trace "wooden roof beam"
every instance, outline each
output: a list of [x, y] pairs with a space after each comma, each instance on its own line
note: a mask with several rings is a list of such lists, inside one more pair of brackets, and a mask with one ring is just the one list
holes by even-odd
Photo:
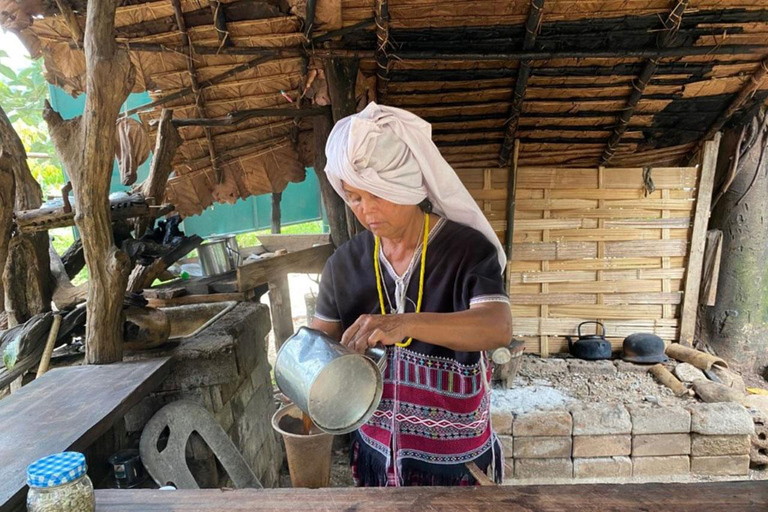
[[[187, 31], [180, 0], [171, 0], [174, 10], [175, 17], [182, 37], [184, 52], [187, 56], [186, 60], [192, 86], [191, 88], [195, 98], [196, 109], [200, 117], [206, 118], [205, 100], [200, 87], [194, 62], [194, 57], [195, 51]], [[217, 183], [222, 183], [223, 176], [217, 160], [215, 147], [211, 130], [207, 127], [204, 127], [205, 134], [207, 141], [209, 156], [216, 179]]]
[[768, 77], [768, 57], [761, 62], [759, 67], [746, 83], [728, 106], [716, 119], [700, 140], [705, 141], [712, 139], [715, 135], [726, 123], [734, 114], [738, 110], [744, 106], [748, 100], [752, 98]]
[[[530, 60], [522, 60], [519, 65], [518, 72], [512, 99], [505, 137], [501, 147], [499, 162], [500, 167], [507, 166], [514, 147], [514, 140], [530, 73]], [[523, 52], [532, 50], [540, 26], [544, 0], [532, 0], [525, 26], [525, 34], [523, 44]]]
[[[657, 73], [659, 62], [659, 58], [650, 58], [645, 64], [637, 80], [633, 85], [633, 89], [619, 118], [618, 123], [611, 135], [601, 157], [600, 165], [607, 165], [614, 155], [635, 111], [645, 89], [651, 79]], [[678, 0], [664, 22], [664, 30], [657, 40], [659, 48], [666, 48], [673, 41], [679, 27], [685, 9], [689, 0]]]
[[330, 115], [331, 111], [330, 106], [318, 106], [314, 107], [290, 108], [265, 108], [234, 111], [225, 116], [216, 118], [194, 118], [174, 119], [172, 122], [175, 127], [195, 126], [228, 126], [235, 125], [252, 118], [259, 117], [285, 117], [296, 118], [313, 116]]
[[213, 18], [213, 23], [217, 33], [218, 38], [220, 42], [220, 47], [232, 47], [233, 43], [229, 38], [229, 32], [227, 26], [227, 20], [225, 10], [221, 3], [217, 0], [209, 0], [209, 4]]
[[377, 66], [377, 101], [382, 104], [386, 103], [387, 91], [387, 86], [389, 79], [389, 58], [388, 54], [389, 40], [389, 21], [388, 0], [375, 0], [376, 45], [374, 53]]

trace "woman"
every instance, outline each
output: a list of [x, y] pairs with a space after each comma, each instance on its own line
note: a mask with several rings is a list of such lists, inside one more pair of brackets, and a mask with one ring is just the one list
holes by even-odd
[[466, 464], [474, 461], [484, 472], [491, 468], [496, 479], [502, 479], [503, 455], [490, 426], [490, 369], [484, 351], [507, 345], [511, 339], [511, 314], [501, 275], [507, 261], [498, 239], [479, 208], [432, 142], [430, 124], [403, 110], [371, 103], [361, 113], [339, 120], [328, 138], [326, 174], [334, 188], [367, 230], [339, 248], [324, 267], [313, 325], [357, 352], [380, 343], [388, 348], [382, 400], [375, 414], [354, 436], [351, 451], [353, 475], [358, 486], [407, 485], [475, 485]]

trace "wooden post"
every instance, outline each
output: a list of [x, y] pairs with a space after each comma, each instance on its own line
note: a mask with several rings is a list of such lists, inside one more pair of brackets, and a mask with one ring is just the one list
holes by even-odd
[[273, 192], [271, 195], [271, 234], [281, 234], [281, 204], [282, 192]]
[[509, 271], [512, 265], [512, 250], [514, 234], [515, 202], [515, 198], [517, 177], [519, 153], [519, 139], [514, 141], [512, 164], [509, 170], [507, 184], [507, 224], [505, 238], [505, 250], [507, 258], [507, 270], [505, 273], [508, 282]]
[[[334, 123], [345, 117], [357, 112], [355, 93], [355, 87], [359, 64], [359, 59], [350, 59], [332, 58], [326, 61], [325, 69], [329, 92], [331, 98]], [[364, 229], [349, 208], [346, 208], [346, 219], [348, 232], [350, 238]]]
[[47, 104], [44, 113], [56, 149], [70, 174], [78, 210], [75, 221], [82, 237], [84, 254], [90, 277], [87, 307], [86, 344], [86, 363], [101, 364], [122, 360], [123, 300], [130, 264], [129, 257], [114, 246], [108, 199], [111, 173], [114, 160], [114, 145], [105, 141], [115, 141], [116, 121], [120, 108], [133, 86], [135, 74], [128, 52], [118, 48], [114, 38], [115, 13], [117, 4], [116, 0], [93, 0], [88, 4], [85, 35], [86, 93], [85, 111], [81, 117], [66, 121]]
[[[183, 141], [172, 121], [173, 110], [163, 109], [157, 132], [157, 137], [148, 177], [133, 189], [133, 193], [141, 193], [146, 199], [154, 198], [154, 205], [162, 204], [165, 194], [165, 190], [168, 179], [173, 169], [171, 163], [176, 151]], [[154, 217], [144, 217], [138, 219], [135, 224], [136, 228], [136, 238], [141, 237], [148, 228], [154, 224]]]
[[[3, 222], [0, 245], [0, 274], [3, 278], [4, 294], [4, 309], [7, 314], [8, 323], [11, 327], [24, 322], [35, 315], [50, 310], [52, 289], [50, 276], [48, 248], [49, 242], [47, 233], [24, 234], [10, 237], [11, 222]], [[12, 126], [4, 111], [0, 108], [0, 170], [3, 201], [1, 217], [5, 217], [9, 211], [38, 208], [42, 203], [42, 191], [29, 170], [26, 153], [22, 143]]]
[[325, 168], [327, 161], [325, 150], [326, 143], [333, 124], [329, 115], [313, 117], [314, 139], [314, 170], [317, 176], [320, 187], [322, 198], [330, 228], [332, 242], [336, 248], [350, 239], [346, 224], [346, 207], [344, 201], [334, 190], [325, 173]]
[[685, 287], [681, 314], [680, 343], [691, 347], [694, 340], [703, 262], [715, 172], [720, 141], [719, 132], [712, 141], [707, 141], [704, 145], [701, 166], [701, 175], [697, 192], [696, 208], [693, 223], [693, 232], [691, 238]]
[[273, 330], [274, 331], [276, 350], [280, 348], [287, 338], [294, 333], [292, 316], [288, 276], [285, 272], [269, 281], [269, 297]]
[[377, 40], [375, 50], [375, 58], [377, 66], [377, 102], [380, 104], [385, 104], [387, 100], [387, 86], [389, 79], [389, 67], [388, 48], [390, 44], [389, 39], [389, 23], [390, 19], [388, 7], [388, 0], [375, 0], [374, 6], [376, 25], [376, 36]]
[[[15, 185], [12, 155], [5, 148], [5, 144], [0, 137], [0, 275], [2, 273], [6, 263], [11, 235], [15, 192]], [[4, 287], [0, 285], [0, 311], [5, 312], [4, 301]], [[0, 120], [4, 122], [7, 118], [0, 105]]]

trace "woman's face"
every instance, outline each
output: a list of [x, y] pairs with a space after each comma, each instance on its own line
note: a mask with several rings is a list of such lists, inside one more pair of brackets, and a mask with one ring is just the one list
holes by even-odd
[[414, 215], [421, 215], [417, 205], [399, 205], [386, 200], [360, 189], [355, 188], [343, 182], [344, 189], [349, 207], [363, 226], [374, 234], [382, 238], [398, 238], [402, 236], [404, 231], [413, 221]]

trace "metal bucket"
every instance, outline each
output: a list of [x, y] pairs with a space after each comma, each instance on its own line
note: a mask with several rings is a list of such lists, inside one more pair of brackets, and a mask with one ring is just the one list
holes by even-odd
[[354, 431], [367, 421], [377, 408], [382, 394], [382, 369], [386, 362], [384, 349], [375, 349], [367, 355], [356, 354], [322, 332], [302, 326], [295, 334], [286, 340], [278, 352], [275, 363], [275, 379], [280, 390], [311, 418], [317, 427], [330, 434], [342, 434]]
[[232, 263], [225, 240], [219, 239], [212, 239], [201, 244], [197, 249], [199, 260], [204, 276], [212, 276], [221, 274], [235, 269]]

